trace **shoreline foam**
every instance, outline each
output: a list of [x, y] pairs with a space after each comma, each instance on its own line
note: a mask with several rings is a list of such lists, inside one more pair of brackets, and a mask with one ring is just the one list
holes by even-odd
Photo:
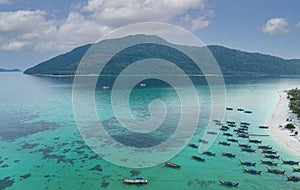
[[[300, 146], [299, 135], [298, 133], [298, 137], [290, 136], [292, 134], [289, 130], [285, 129], [283, 125], [286, 124], [287, 122], [287, 118], [295, 118], [289, 109], [289, 102], [287, 98], [287, 93], [285, 92], [278, 92], [279, 98], [279, 99], [273, 112], [271, 116], [268, 121], [269, 131], [270, 135], [274, 138], [274, 140], [283, 146], [288, 150], [292, 152], [296, 156], [300, 157]], [[299, 120], [295, 122], [299, 123]], [[279, 125], [282, 125], [282, 127], [279, 127]], [[299, 132], [299, 128], [295, 128], [298, 130]]]

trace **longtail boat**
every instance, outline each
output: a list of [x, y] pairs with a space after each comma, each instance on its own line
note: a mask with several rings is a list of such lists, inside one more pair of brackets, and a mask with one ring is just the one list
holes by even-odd
[[215, 156], [216, 154], [212, 152], [208, 151], [203, 151], [203, 155], [204, 154], [211, 156]]
[[259, 126], [259, 128], [264, 129], [268, 129], [268, 126]]
[[279, 159], [280, 156], [279, 155], [269, 154], [264, 154], [264, 157], [274, 159]]
[[217, 135], [216, 134], [218, 133], [214, 131], [208, 131], [207, 134]]
[[285, 172], [285, 170], [282, 170], [274, 169], [266, 167], [267, 171], [272, 173], [279, 174], [284, 174]]
[[253, 169], [243, 168], [243, 170], [249, 173], [254, 174], [261, 174], [262, 171], [261, 170], [257, 170]]
[[226, 145], [226, 146], [230, 146], [230, 143], [229, 143], [225, 141], [219, 141], [219, 144]]
[[272, 149], [272, 146], [268, 145], [258, 145], [258, 148], [261, 149]]
[[247, 144], [239, 144], [240, 147], [249, 148], [251, 148], [251, 145]]
[[226, 110], [228, 110], [232, 111], [233, 109], [234, 108], [227, 107]]
[[238, 137], [244, 138], [248, 138], [249, 136], [249, 135], [243, 132], [244, 133], [238, 133]]
[[127, 184], [147, 184], [148, 182], [148, 180], [141, 178], [137, 178], [133, 179], [123, 179], [123, 182]]
[[220, 130], [223, 131], [228, 131], [228, 129], [223, 127], [221, 127]]
[[262, 160], [260, 161], [264, 164], [275, 166], [277, 166], [278, 163], [274, 162], [275, 161], [266, 160]]
[[250, 125], [250, 123], [248, 122], [240, 122], [240, 125]]
[[253, 139], [249, 139], [249, 142], [256, 143], [261, 143], [262, 141], [261, 140]]
[[269, 149], [264, 149], [263, 148], [262, 153], [272, 154], [276, 154], [277, 152], [278, 151], [273, 151]]
[[205, 161], [205, 159], [201, 157], [193, 155], [191, 157], [197, 160], [201, 161]]
[[198, 145], [191, 143], [190, 143], [187, 145], [193, 148], [198, 148]]
[[208, 141], [200, 138], [199, 141], [200, 142], [206, 144], [208, 143]]
[[241, 164], [249, 166], [255, 166], [256, 164], [256, 162], [251, 162], [239, 160]]
[[292, 168], [294, 172], [300, 172], [300, 168]]
[[238, 140], [236, 139], [231, 138], [227, 138], [228, 141], [234, 142], [238, 142]]
[[284, 164], [297, 165], [299, 164], [299, 161], [287, 160], [282, 160], [282, 161]]
[[169, 162], [165, 162], [165, 165], [168, 166], [175, 168], [181, 168], [181, 166], [177, 164]]
[[224, 132], [223, 135], [228, 136], [233, 136], [233, 134]]
[[247, 110], [249, 111], [244, 111], [244, 113], [249, 113], [249, 114], [253, 112], [251, 111]]
[[242, 151], [251, 152], [255, 152], [256, 150], [251, 148], [247, 148], [243, 147], [242, 150]]
[[237, 111], [244, 111], [244, 109], [240, 108], [238, 108]]
[[287, 180], [294, 181], [300, 181], [300, 177], [298, 176], [286, 176], [287, 178]]
[[219, 179], [219, 182], [222, 184], [229, 186], [237, 187], [239, 184], [240, 183], [234, 183], [230, 181], [226, 181], [221, 179]]
[[231, 157], [233, 158], [237, 156], [236, 155], [228, 152], [222, 152], [223, 157], [224, 156]]

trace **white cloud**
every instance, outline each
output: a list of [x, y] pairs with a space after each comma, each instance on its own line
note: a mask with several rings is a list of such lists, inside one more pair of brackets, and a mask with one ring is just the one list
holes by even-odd
[[288, 19], [282, 18], [273, 18], [269, 20], [262, 29], [263, 32], [271, 35], [278, 34], [283, 34], [289, 32], [289, 24], [287, 20]]
[[[68, 50], [82, 44], [97, 42], [103, 35], [118, 27], [139, 22], [151, 21], [158, 22], [162, 22], [181, 25], [187, 29], [193, 31], [207, 27], [210, 23], [209, 18], [213, 17], [212, 10], [206, 10], [206, 0], [200, 0], [133, 0], [129, 1], [123, 0], [87, 0], [85, 3], [77, 5], [76, 10], [72, 10], [66, 18], [58, 19], [53, 19], [56, 17], [50, 17], [49, 13], [43, 10], [30, 10], [4, 11], [0, 11], [0, 50], [13, 50], [32, 49], [37, 51]], [[0, 0], [0, 3], [9, 2], [11, 0]], [[193, 14], [188, 13], [192, 10]]]
[[3, 4], [8, 4], [6, 5], [11, 4], [13, 3], [9, 0], [0, 0], [0, 5]]

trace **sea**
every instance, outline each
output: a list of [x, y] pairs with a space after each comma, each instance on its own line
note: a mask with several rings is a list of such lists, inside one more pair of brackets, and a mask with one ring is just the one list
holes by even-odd
[[[82, 136], [75, 120], [72, 95], [73, 77], [30, 76], [19, 73], [0, 73], [0, 190], [96, 190], [105, 189], [110, 190], [129, 189], [150, 190], [159, 189], [189, 190], [198, 189], [231, 189], [219, 183], [218, 178], [239, 183], [238, 189], [247, 190], [300, 189], [299, 182], [286, 181], [286, 176], [266, 172], [266, 165], [261, 163], [260, 159], [266, 159], [256, 144], [250, 143], [256, 151], [252, 153], [242, 151], [237, 143], [231, 142], [231, 146], [225, 146], [218, 143], [227, 139], [222, 132], [218, 133], [208, 150], [214, 152], [216, 156], [204, 155], [196, 148], [183, 144], [183, 149], [166, 161], [182, 165], [179, 169], [168, 167], [162, 162], [150, 167], [140, 168], [113, 163], [94, 152]], [[193, 132], [188, 142], [199, 144], [198, 139], [203, 137], [207, 130], [210, 119], [221, 119], [225, 125], [227, 120], [234, 121], [238, 124], [242, 121], [250, 122], [249, 133], [268, 135], [267, 130], [258, 128], [259, 125], [266, 125], [279, 99], [277, 92], [294, 88], [300, 86], [300, 76], [283, 76], [279, 77], [261, 76], [228, 76], [224, 77], [226, 88], [226, 107], [235, 108], [224, 112], [224, 118], [210, 118], [211, 108], [211, 96], [210, 89], [204, 76], [192, 76], [193, 87], [185, 86], [181, 88], [188, 94], [194, 87], [198, 93], [201, 110], [197, 127]], [[130, 94], [130, 108], [132, 112], [131, 117], [141, 121], [148, 120], [151, 116], [149, 109], [149, 102], [158, 99], [166, 103], [170, 108], [170, 112], [162, 130], [148, 134], [128, 133], [120, 125], [113, 112], [110, 108], [110, 89], [103, 89], [101, 85], [113, 82], [112, 77], [102, 77], [105, 82], [97, 84], [95, 94], [96, 109], [100, 120], [105, 125], [108, 132], [117, 141], [136, 148], [151, 147], [166, 140], [177, 128], [179, 115], [175, 108], [180, 107], [180, 102], [176, 92], [171, 86], [156, 80], [145, 81], [145, 85], [133, 88]], [[263, 145], [271, 145], [278, 153], [282, 159], [300, 161], [300, 159], [269, 136], [250, 137], [261, 140]], [[260, 175], [243, 172], [243, 167], [252, 168], [240, 164], [240, 160], [256, 162], [255, 169], [263, 171]], [[292, 171], [292, 166], [283, 164], [280, 159], [274, 159], [278, 164], [277, 169], [284, 170], [286, 175], [300, 175]], [[148, 184], [138, 185], [130, 185], [123, 183], [123, 179], [133, 179], [142, 177], [148, 180]], [[240, 143], [248, 143], [248, 139], [238, 138], [231, 127], [228, 132], [234, 134], [232, 138], [237, 138]], [[222, 151], [229, 152], [236, 154], [236, 158], [229, 158], [221, 155]], [[197, 155], [206, 158], [204, 162], [192, 159], [190, 155]], [[253, 111], [248, 115], [235, 109], [240, 108]], [[107, 149], [111, 148], [112, 152], [119, 147], [106, 146]], [[118, 89], [121, 93], [127, 89]], [[156, 156], [160, 157], [160, 152], [156, 152]]]

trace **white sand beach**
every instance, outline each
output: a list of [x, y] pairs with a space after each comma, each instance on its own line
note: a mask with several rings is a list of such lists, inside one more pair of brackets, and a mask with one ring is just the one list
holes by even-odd
[[[287, 118], [292, 118], [296, 118], [290, 111], [288, 106], [289, 102], [287, 98], [287, 93], [285, 92], [278, 92], [280, 98], [268, 122], [269, 130], [270, 134], [275, 140], [277, 142], [284, 146], [287, 149], [291, 151], [296, 155], [300, 157], [300, 134], [297, 136], [289, 136], [293, 134], [288, 129], [284, 129], [284, 125], [289, 122], [287, 122]], [[299, 123], [299, 121], [294, 121], [294, 119], [293, 119], [292, 123], [300, 124]], [[299, 132], [300, 132], [299, 128], [299, 124], [295, 130]], [[282, 127], [278, 126], [282, 125]]]

